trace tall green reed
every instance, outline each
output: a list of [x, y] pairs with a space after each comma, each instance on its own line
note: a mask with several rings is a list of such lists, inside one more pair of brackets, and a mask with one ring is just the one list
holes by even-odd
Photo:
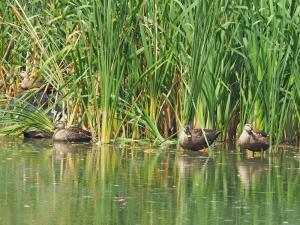
[[35, 70], [38, 75], [43, 77], [45, 90], [52, 85], [51, 96], [59, 96], [57, 104], [66, 106], [69, 125], [82, 126], [90, 130], [104, 144], [112, 138], [124, 137], [134, 139], [149, 138], [161, 141], [180, 129], [182, 123], [188, 122], [198, 126], [223, 130], [224, 139], [234, 138], [236, 131], [240, 132], [245, 122], [252, 122], [257, 128], [266, 129], [277, 144], [282, 140], [295, 141], [299, 132], [299, 80], [297, 73], [299, 66], [298, 36], [299, 32], [299, 14], [295, 2], [277, 1], [260, 2], [236, 1], [225, 1], [213, 2], [204, 0], [174, 1], [158, 1], [154, 2], [133, 0], [127, 2], [103, 0], [99, 1], [86, 0], [82, 1], [50, 1], [43, 3], [32, 0], [30, 5], [20, 0], [15, 0], [2, 3], [0, 18], [1, 39], [0, 52], [2, 58], [0, 71], [2, 83], [7, 96], [16, 95], [21, 77], [19, 72], [25, 68], [29, 71]]

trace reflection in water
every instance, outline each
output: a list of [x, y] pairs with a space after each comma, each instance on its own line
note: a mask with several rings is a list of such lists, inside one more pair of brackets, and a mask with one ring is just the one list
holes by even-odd
[[299, 170], [299, 162], [294, 160], [293, 153], [280, 153], [265, 159], [246, 159], [244, 155], [236, 153], [237, 150], [218, 145], [215, 152], [208, 158], [200, 152], [182, 151], [173, 147], [129, 146], [120, 145], [116, 146], [77, 145], [66, 143], [50, 143], [41, 147], [40, 143], [28, 143], [15, 139], [2, 141], [0, 146], [0, 218], [1, 224], [79, 224], [223, 224], [280, 224], [285, 223], [298, 224], [300, 217], [296, 212], [300, 210], [299, 203], [300, 199]]
[[177, 154], [176, 160], [175, 162], [177, 166], [180, 178], [181, 177], [188, 177], [192, 176], [193, 172], [197, 172], [200, 171], [202, 167], [213, 166], [210, 164], [213, 164], [213, 160], [209, 158], [207, 154], [203, 154], [202, 152], [198, 151], [185, 151], [181, 153], [183, 154]]
[[48, 148], [52, 143], [52, 139], [48, 138], [26, 138], [22, 139], [22, 142], [27, 145], [31, 145], [34, 148]]
[[267, 173], [268, 167], [268, 161], [265, 159], [254, 158], [252, 159], [248, 159], [241, 161], [237, 163], [238, 171], [240, 178], [241, 181], [245, 188], [249, 188], [256, 180], [260, 178], [264, 176], [263, 175]]
[[90, 143], [78, 143], [60, 142], [53, 142], [54, 151], [55, 159], [58, 160], [64, 159], [68, 154], [69, 153], [78, 153], [78, 154], [82, 153], [88, 149], [92, 148]]

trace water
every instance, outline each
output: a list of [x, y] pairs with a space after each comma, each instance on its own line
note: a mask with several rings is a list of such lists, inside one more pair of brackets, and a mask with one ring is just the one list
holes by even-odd
[[238, 152], [235, 147], [221, 144], [217, 146], [213, 154], [208, 155], [200, 152], [183, 151], [175, 146], [125, 145], [103, 146], [59, 144], [54, 144], [49, 140], [37, 140], [25, 143], [22, 139], [0, 138], [0, 218], [1, 224], [16, 224], [45, 225], [66, 224], [70, 225], [101, 224], [234, 224], [300, 224], [300, 173], [298, 149], [290, 147], [286, 147], [276, 154], [266, 154], [264, 158], [248, 158], [245, 152]]

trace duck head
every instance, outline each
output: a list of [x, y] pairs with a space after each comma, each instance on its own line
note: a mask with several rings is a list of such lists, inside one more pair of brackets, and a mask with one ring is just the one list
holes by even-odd
[[66, 125], [66, 115], [64, 113], [60, 112], [56, 112], [54, 116], [54, 130], [57, 130], [64, 129]]
[[253, 128], [251, 124], [247, 123], [246, 125], [245, 123], [244, 130], [245, 131], [249, 134], [251, 134], [253, 130]]
[[57, 121], [55, 124], [54, 129], [57, 130], [64, 129], [66, 124], [65, 123], [64, 121]]
[[189, 125], [187, 124], [185, 124], [183, 128], [183, 132], [188, 136], [186, 137], [191, 137], [192, 136], [191, 131], [191, 129]]

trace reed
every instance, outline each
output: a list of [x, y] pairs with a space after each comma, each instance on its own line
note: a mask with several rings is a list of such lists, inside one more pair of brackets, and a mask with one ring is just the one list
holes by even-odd
[[[127, 2], [106, 0], [48, 1], [43, 3], [31, 0], [29, 4], [22, 0], [0, 2], [0, 79], [1, 93], [7, 101], [2, 101], [2, 109], [7, 108], [8, 98], [15, 98], [14, 103], [23, 95], [20, 91], [20, 84], [26, 76], [33, 80], [41, 79], [44, 83], [27, 91], [27, 95], [35, 95], [35, 90], [47, 92], [51, 98], [55, 97], [57, 101], [42, 110], [49, 111], [57, 107], [65, 109], [69, 125], [81, 126], [90, 130], [100, 143], [106, 143], [113, 139], [121, 138], [163, 140], [178, 131], [183, 123], [191, 123], [198, 126], [223, 130], [223, 139], [233, 139], [246, 122], [252, 122], [257, 128], [267, 130], [277, 145], [282, 141], [294, 142], [299, 141], [300, 93], [298, 37], [300, 32], [299, 23], [299, 12], [294, 1], [285, 1], [249, 2], [244, 0], [238, 1], [210, 1], [204, 0], [174, 1], [147, 1], [131, 0]], [[13, 116], [2, 110], [1, 115], [6, 122]]]

